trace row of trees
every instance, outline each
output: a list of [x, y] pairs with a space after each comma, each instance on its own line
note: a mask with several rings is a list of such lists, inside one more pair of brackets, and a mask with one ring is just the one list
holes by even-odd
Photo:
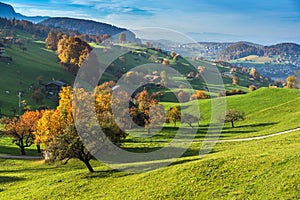
[[196, 100], [202, 99], [206, 99], [210, 98], [209, 95], [207, 95], [205, 91], [201, 90], [196, 90], [195, 94], [190, 95], [189, 93], [183, 90], [181, 90], [177, 93], [177, 97], [180, 102], [186, 102]]
[[[166, 114], [163, 106], [159, 105], [157, 100], [145, 90], [145, 89], [136, 95], [132, 104], [129, 108], [120, 105], [128, 104], [129, 96], [124, 90], [120, 89], [116, 91], [121, 98], [112, 98], [112, 89], [116, 84], [113, 82], [106, 82], [96, 88], [93, 94], [82, 89], [76, 89], [74, 90], [70, 87], [65, 87], [61, 90], [59, 104], [55, 110], [27, 111], [18, 118], [16, 117], [12, 119], [6, 118], [0, 123], [4, 124], [4, 133], [14, 138], [14, 143], [20, 147], [22, 155], [26, 155], [25, 148], [36, 144], [40, 152], [40, 145], [43, 144], [45, 155], [49, 161], [63, 160], [66, 164], [69, 159], [76, 158], [84, 163], [91, 173], [94, 171], [90, 163], [92, 156], [93, 149], [107, 148], [103, 142], [104, 138], [99, 137], [95, 127], [100, 125], [106, 136], [110, 141], [116, 145], [120, 145], [127, 136], [125, 130], [130, 128], [134, 125], [125, 120], [125, 115], [129, 113], [134, 123], [144, 127], [147, 131], [152, 142], [151, 132], [154, 128], [163, 126], [164, 122], [173, 122], [175, 127], [178, 122], [185, 123], [193, 128], [193, 124], [199, 123], [199, 119], [193, 115], [185, 114], [182, 116], [179, 108], [175, 106], [167, 110]], [[82, 125], [87, 137], [91, 137], [98, 141], [87, 149], [84, 144], [75, 127], [74, 116], [79, 120]], [[225, 121], [231, 122], [233, 127], [233, 122], [245, 118], [238, 112], [231, 112], [226, 115]], [[91, 111], [95, 111], [97, 122], [92, 122], [85, 112], [86, 110]], [[76, 99], [84, 99], [85, 101], [73, 108], [73, 100]], [[112, 105], [117, 109], [118, 114], [114, 115], [112, 109]]]
[[[92, 159], [92, 154], [83, 144], [82, 138], [78, 135], [74, 121], [74, 115], [76, 115], [78, 120], [83, 124], [87, 133], [92, 134], [96, 126], [100, 125], [107, 138], [116, 145], [120, 145], [127, 135], [124, 129], [132, 127], [127, 121], [123, 121], [125, 114], [129, 112], [134, 122], [146, 128], [151, 136], [151, 129], [163, 124], [165, 119], [163, 107], [158, 105], [158, 102], [144, 90], [137, 94], [134, 106], [124, 109], [120, 105], [124, 103], [124, 99], [130, 99], [127, 93], [122, 90], [117, 91], [123, 99], [116, 99], [112, 100], [112, 89], [116, 84], [113, 82], [106, 82], [95, 89], [94, 95], [81, 89], [76, 89], [73, 94], [72, 87], [65, 87], [61, 90], [59, 104], [55, 110], [27, 111], [20, 117], [11, 119], [7, 118], [3, 119], [1, 123], [4, 124], [4, 133], [14, 138], [14, 143], [20, 147], [22, 155], [26, 155], [25, 148], [35, 143], [39, 148], [40, 143], [44, 145], [45, 156], [51, 161], [62, 160], [66, 162], [72, 158], [76, 158], [83, 162], [92, 173], [94, 171], [89, 161]], [[80, 112], [83, 110], [96, 110], [98, 124], [91, 124], [90, 119], [85, 116], [85, 112]], [[85, 103], [75, 108], [71, 106], [74, 98], [86, 99]], [[112, 104], [119, 109], [118, 116], [114, 116], [112, 112]], [[95, 103], [95, 108], [91, 107], [93, 100]], [[93, 138], [93, 135], [88, 136]]]

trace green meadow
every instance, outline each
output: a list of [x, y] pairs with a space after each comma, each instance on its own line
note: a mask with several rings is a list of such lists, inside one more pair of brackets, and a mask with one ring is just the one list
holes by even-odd
[[[299, 131], [259, 140], [234, 142], [219, 142], [210, 153], [204, 157], [199, 157], [202, 141], [209, 124], [210, 100], [199, 100], [200, 109], [205, 117], [201, 122], [194, 141], [183, 155], [177, 161], [166, 167], [143, 173], [132, 173], [113, 170], [95, 159], [91, 162], [96, 171], [95, 173], [88, 173], [84, 165], [75, 159], [65, 165], [61, 163], [49, 164], [39, 161], [4, 159], [0, 159], [0, 199], [134, 199], [300, 199], [300, 176], [299, 172], [300, 162], [300, 142]], [[237, 128], [231, 128], [229, 124], [226, 124], [221, 135], [220, 139], [245, 138], [274, 133], [299, 127], [298, 120], [300, 116], [299, 101], [300, 94], [298, 90], [263, 88], [248, 94], [226, 97], [228, 109], [237, 109], [246, 113], [246, 120], [235, 123]], [[129, 136], [122, 146], [125, 150], [136, 152], [143, 152], [152, 151], [162, 147], [170, 141], [176, 133], [178, 128], [169, 123], [158, 135], [153, 136], [152, 144], [147, 137], [141, 139]], [[20, 155], [17, 147], [10, 143], [10, 138], [0, 137], [0, 152], [9, 155]], [[34, 145], [28, 149], [28, 155], [36, 155]], [[177, 103], [166, 103], [162, 104], [167, 108]], [[191, 113], [188, 103], [182, 107]], [[187, 133], [192, 129], [184, 124]]]
[[288, 134], [261, 140], [244, 142], [222, 143], [217, 144], [213, 152], [205, 157], [200, 159], [197, 153], [200, 148], [200, 143], [191, 145], [189, 157], [179, 158], [176, 162], [167, 167], [148, 172], [138, 173], [119, 172], [109, 168], [97, 161], [92, 161], [92, 165], [95, 166], [96, 173], [88, 173], [83, 164], [75, 160], [66, 165], [59, 164], [51, 165], [44, 164], [43, 161], [31, 161], [4, 159], [0, 159], [0, 199], [300, 199], [300, 176], [299, 172], [300, 164], [300, 142], [299, 131]]
[[[22, 90], [22, 99], [27, 101], [28, 105], [37, 106], [31, 98], [32, 87], [38, 87], [38, 79], [40, 76], [45, 84], [55, 79], [57, 80], [62, 79], [72, 84], [74, 78], [70, 73], [64, 70], [61, 65], [58, 64], [58, 60], [56, 54], [44, 48], [45, 46], [44, 42], [32, 40], [26, 34], [22, 33], [17, 35], [22, 41], [27, 50], [23, 51], [19, 46], [15, 44], [9, 45], [9, 47], [5, 48], [5, 55], [12, 58], [12, 63], [8, 64], [0, 61], [1, 76], [0, 74], [0, 92], [2, 112], [7, 115], [12, 115], [11, 108], [18, 108], [18, 92]], [[49, 100], [45, 99], [44, 104], [56, 105]]]

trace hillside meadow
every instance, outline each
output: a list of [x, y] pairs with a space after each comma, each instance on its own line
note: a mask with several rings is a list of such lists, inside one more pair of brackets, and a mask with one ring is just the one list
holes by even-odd
[[96, 169], [96, 173], [88, 173], [81, 162], [73, 160], [67, 165], [48, 165], [40, 161], [29, 161], [1, 159], [0, 190], [0, 199], [300, 199], [300, 178], [299, 169], [300, 141], [299, 132], [287, 134], [257, 141], [226, 143], [220, 143], [216, 145], [214, 152], [201, 159], [196, 155], [201, 144], [193, 144], [190, 150], [196, 151], [193, 155], [181, 158], [170, 166], [153, 171], [136, 174], [116, 171], [109, 168], [96, 161], [91, 162]]
[[[12, 115], [11, 108], [18, 108], [18, 92], [22, 90], [22, 100], [26, 100], [28, 104], [34, 107], [38, 106], [31, 98], [32, 88], [38, 87], [38, 80], [40, 77], [45, 84], [55, 79], [57, 80], [62, 79], [71, 84], [74, 78], [70, 73], [64, 70], [62, 66], [58, 64], [57, 54], [46, 49], [45, 48], [45, 42], [31, 39], [31, 35], [19, 32], [18, 31], [17, 37], [23, 41], [24, 47], [28, 50], [23, 50], [16, 44], [12, 44], [5, 48], [5, 55], [12, 58], [12, 62], [8, 64], [0, 61], [1, 76], [0, 83], [0, 92], [2, 113], [6, 115]], [[56, 104], [45, 98], [44, 100], [44, 104], [53, 106]]]
[[[300, 132], [298, 131], [259, 140], [236, 142], [224, 142], [218, 143], [210, 154], [200, 158], [199, 153], [204, 135], [208, 127], [210, 106], [210, 100], [199, 100], [200, 109], [204, 116], [195, 139], [183, 156], [169, 166], [152, 171], [140, 173], [131, 173], [114, 170], [94, 159], [91, 163], [97, 172], [89, 174], [84, 165], [75, 159], [65, 165], [61, 163], [47, 164], [42, 161], [0, 159], [0, 199], [300, 199], [300, 176], [299, 172], [300, 162]], [[261, 135], [265, 135], [298, 127], [299, 112], [298, 105], [300, 95], [299, 90], [263, 88], [245, 95], [239, 95], [227, 97], [227, 108], [240, 110], [246, 113], [246, 120], [235, 123], [237, 128], [231, 128], [229, 124], [225, 125], [220, 139], [245, 138]], [[153, 140], [151, 144], [148, 138], [136, 138], [129, 136], [123, 145], [124, 150], [136, 152], [145, 152], [155, 150], [163, 146], [173, 138], [178, 128], [169, 123], [158, 135], [153, 136]], [[10, 142], [10, 138], [0, 137], [0, 152], [9, 155], [18, 155], [19, 149]], [[34, 145], [28, 149], [28, 155], [36, 155]], [[167, 102], [163, 104], [166, 108], [177, 104]], [[187, 102], [183, 107], [189, 111], [189, 107]], [[189, 126], [184, 125], [187, 131]]]

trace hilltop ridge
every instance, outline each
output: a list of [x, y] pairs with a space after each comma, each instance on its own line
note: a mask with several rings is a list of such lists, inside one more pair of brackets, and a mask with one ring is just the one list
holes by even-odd
[[26, 20], [31, 22], [36, 23], [40, 22], [50, 17], [44, 16], [26, 16], [19, 13], [16, 13], [14, 9], [11, 5], [0, 2], [0, 17], [5, 18], [11, 19]]

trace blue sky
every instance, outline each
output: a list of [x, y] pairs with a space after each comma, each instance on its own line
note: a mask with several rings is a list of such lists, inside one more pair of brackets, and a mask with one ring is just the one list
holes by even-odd
[[248, 0], [209, 0], [205, 1], [201, 0], [112, 0], [36, 0], [29, 1], [21, 0], [4, 0], [3, 2], [13, 5], [16, 11], [29, 16], [39, 15], [48, 16], [60, 16], [90, 19], [113, 24], [122, 27], [133, 29], [148, 27], [159, 27], [172, 29], [187, 34], [198, 41], [234, 41], [245, 40], [265, 44], [272, 44], [282, 42], [295, 42], [300, 44], [300, 1], [296, 0], [262, 0], [258, 1]]

